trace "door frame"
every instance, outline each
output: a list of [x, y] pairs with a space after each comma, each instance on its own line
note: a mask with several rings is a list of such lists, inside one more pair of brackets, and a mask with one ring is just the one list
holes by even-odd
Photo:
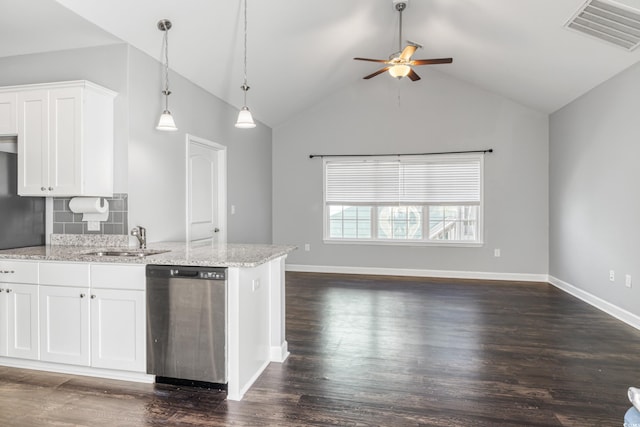
[[190, 222], [189, 190], [190, 184], [190, 164], [191, 144], [197, 144], [217, 151], [218, 157], [217, 177], [218, 187], [217, 191], [218, 197], [218, 220], [220, 224], [220, 230], [218, 240], [219, 243], [227, 243], [227, 147], [203, 138], [187, 133], [185, 139], [185, 150], [186, 154], [185, 159], [185, 169], [186, 173], [185, 178], [185, 223], [186, 227], [185, 242], [190, 243], [190, 233], [191, 229]]

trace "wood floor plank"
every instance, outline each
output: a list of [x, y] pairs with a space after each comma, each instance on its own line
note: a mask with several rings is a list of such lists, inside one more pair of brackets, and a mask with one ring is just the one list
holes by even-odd
[[163, 385], [145, 384], [63, 375], [0, 367], [0, 425], [17, 426], [331, 426], [621, 426], [624, 413], [630, 405], [625, 395], [628, 386], [640, 386], [640, 332], [545, 283], [504, 282], [310, 273], [286, 273], [287, 338], [291, 355], [284, 364], [272, 363], [240, 402], [228, 401], [220, 391]]

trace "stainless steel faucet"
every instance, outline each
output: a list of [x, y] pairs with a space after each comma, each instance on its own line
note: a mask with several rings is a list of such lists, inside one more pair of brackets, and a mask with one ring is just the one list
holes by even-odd
[[146, 249], [146, 229], [141, 226], [137, 226], [131, 229], [131, 235], [136, 237], [138, 239], [139, 243], [139, 248], [142, 249]]

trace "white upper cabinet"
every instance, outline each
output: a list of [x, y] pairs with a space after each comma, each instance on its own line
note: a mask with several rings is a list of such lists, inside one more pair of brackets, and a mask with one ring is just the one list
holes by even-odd
[[111, 197], [113, 192], [113, 101], [116, 93], [86, 81], [69, 82], [13, 87], [17, 95], [18, 174], [18, 194], [25, 196], [96, 196]]
[[17, 113], [17, 94], [14, 92], [0, 92], [0, 135], [13, 135], [17, 134], [17, 121], [16, 117]]

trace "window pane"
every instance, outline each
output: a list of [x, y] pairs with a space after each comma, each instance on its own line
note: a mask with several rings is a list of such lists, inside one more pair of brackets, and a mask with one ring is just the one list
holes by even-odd
[[383, 239], [415, 239], [419, 240], [422, 239], [422, 206], [403, 206], [391, 207], [385, 206], [383, 207], [378, 207], [378, 238]]
[[356, 239], [357, 238], [371, 238], [371, 211], [372, 207], [368, 206], [332, 205], [328, 207], [329, 211], [329, 237], [334, 238]]
[[336, 238], [342, 237], [342, 206], [329, 206], [329, 237]]
[[478, 239], [478, 206], [429, 206], [429, 240], [435, 240], [473, 241]]

